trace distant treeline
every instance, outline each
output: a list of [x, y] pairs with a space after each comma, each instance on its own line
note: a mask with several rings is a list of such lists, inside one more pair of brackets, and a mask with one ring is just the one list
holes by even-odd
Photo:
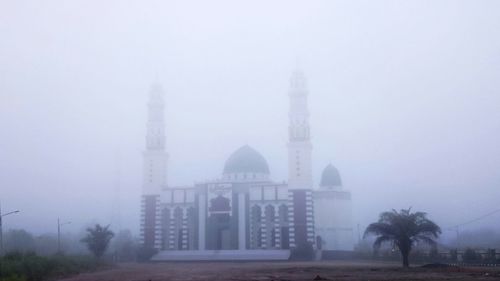
[[[58, 253], [58, 240], [56, 234], [34, 235], [22, 229], [14, 229], [4, 232], [4, 252], [33, 253], [40, 256], [50, 257]], [[105, 254], [105, 259], [115, 261], [132, 261], [136, 260], [139, 247], [138, 239], [132, 236], [130, 230], [122, 230], [115, 234]], [[60, 244], [60, 252], [69, 255], [86, 255], [90, 254], [86, 246], [81, 240], [86, 233], [83, 232], [79, 234], [70, 234], [66, 233], [61, 235]]]

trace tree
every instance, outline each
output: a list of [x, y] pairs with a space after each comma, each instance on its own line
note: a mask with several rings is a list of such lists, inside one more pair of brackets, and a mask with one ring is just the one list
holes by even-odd
[[402, 209], [399, 213], [395, 210], [381, 213], [378, 221], [369, 225], [365, 231], [364, 237], [373, 234], [377, 236], [374, 242], [373, 246], [375, 250], [378, 250], [382, 244], [387, 242], [391, 243], [398, 248], [401, 254], [402, 258], [403, 267], [409, 267], [409, 260], [408, 258], [413, 246], [418, 242], [423, 242], [432, 246], [437, 244], [435, 240], [441, 234], [441, 230], [439, 226], [427, 218], [427, 213], [419, 212], [412, 213], [410, 208], [406, 210]]
[[6, 252], [15, 251], [22, 252], [22, 253], [35, 251], [35, 240], [32, 234], [22, 229], [12, 229], [7, 232], [4, 236], [4, 245]]
[[136, 260], [136, 253], [138, 246], [136, 239], [134, 239], [130, 230], [120, 230], [113, 239], [111, 243], [110, 249], [114, 254], [117, 261], [122, 262], [126, 261], [128, 262]]
[[110, 241], [115, 234], [109, 229], [109, 225], [104, 227], [98, 224], [97, 224], [92, 228], [87, 228], [87, 234], [81, 241], [86, 244], [88, 249], [98, 258], [102, 256], [106, 250], [108, 246]]
[[44, 234], [35, 238], [36, 248], [36, 253], [39, 255], [44, 256], [48, 256], [52, 255], [56, 253], [58, 248], [57, 243], [57, 236], [50, 234]]

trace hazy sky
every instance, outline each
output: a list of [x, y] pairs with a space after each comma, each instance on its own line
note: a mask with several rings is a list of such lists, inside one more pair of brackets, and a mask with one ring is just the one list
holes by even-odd
[[[250, 144], [267, 158], [274, 181], [287, 179], [287, 140], [288, 80], [297, 57], [308, 79], [312, 134], [314, 181], [318, 184], [322, 169], [331, 161], [339, 170], [345, 186], [353, 192], [354, 222], [362, 227], [376, 219], [379, 212], [392, 208], [410, 207], [428, 212], [442, 227], [462, 222], [499, 208], [500, 188], [500, 1], [14, 1], [0, 0], [0, 198], [3, 210], [21, 209], [22, 213], [5, 219], [5, 228], [26, 228], [38, 233], [56, 230], [56, 217], [74, 222], [68, 229], [78, 230], [90, 222], [112, 223], [138, 231], [147, 96], [150, 85], [158, 77], [166, 91], [167, 113], [167, 145], [170, 156], [168, 176], [170, 185], [186, 185], [220, 176], [226, 158], [241, 145]], [[500, 225], [500, 214], [481, 222]], [[113, 214], [119, 209], [122, 217], [118, 220]]]

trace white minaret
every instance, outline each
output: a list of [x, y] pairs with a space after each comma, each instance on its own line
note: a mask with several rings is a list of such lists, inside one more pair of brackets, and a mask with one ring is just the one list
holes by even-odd
[[310, 140], [310, 136], [309, 115], [307, 98], [308, 94], [305, 77], [302, 71], [296, 69], [292, 74], [290, 80], [289, 99], [290, 97], [289, 120], [288, 166], [288, 183], [289, 189], [312, 189], [312, 177], [311, 158], [312, 146]]
[[151, 86], [148, 107], [147, 135], [146, 136], [146, 149], [143, 155], [144, 164], [143, 169], [143, 195], [159, 195], [162, 187], [166, 185], [167, 181], [167, 163], [168, 155], [165, 151], [165, 133], [164, 110], [164, 93], [160, 84], [155, 83]]
[[143, 154], [143, 182], [141, 208], [141, 222], [140, 224], [141, 234], [140, 238], [143, 245], [148, 248], [161, 249], [161, 220], [160, 195], [162, 187], [166, 186], [167, 180], [167, 165], [168, 155], [165, 151], [165, 133], [164, 110], [164, 94], [161, 85], [155, 83], [151, 87], [148, 106], [148, 114], [146, 144], [146, 149]]

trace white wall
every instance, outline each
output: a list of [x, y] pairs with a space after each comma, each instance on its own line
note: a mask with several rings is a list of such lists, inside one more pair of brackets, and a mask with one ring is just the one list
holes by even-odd
[[346, 191], [324, 190], [317, 191], [314, 191], [314, 204], [315, 230], [316, 234], [322, 237], [323, 243], [322, 248], [325, 250], [353, 250], [354, 246], [352, 220], [352, 211], [350, 193]]

